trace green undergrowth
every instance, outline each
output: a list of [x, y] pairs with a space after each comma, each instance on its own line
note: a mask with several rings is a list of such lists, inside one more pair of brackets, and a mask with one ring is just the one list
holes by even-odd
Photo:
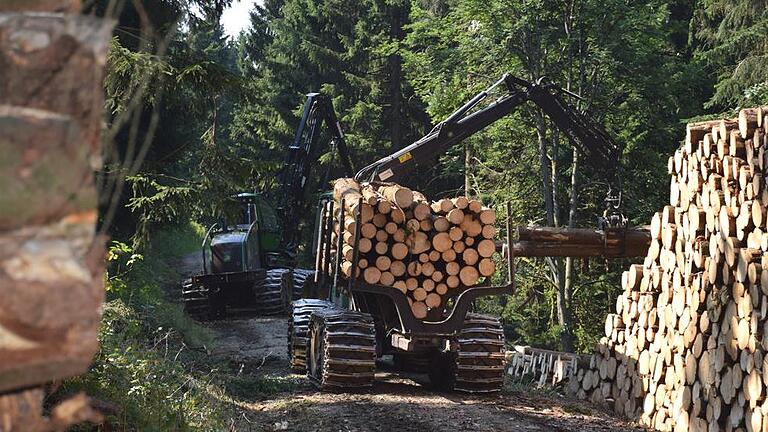
[[228, 395], [239, 400], [248, 401], [258, 401], [282, 393], [297, 390], [300, 386], [300, 378], [288, 376], [261, 376], [248, 375], [244, 376], [232, 376], [226, 380], [226, 390]]
[[[175, 269], [175, 261], [200, 247], [201, 229], [191, 224], [157, 232], [145, 253], [141, 255], [123, 243], [113, 242], [109, 248], [109, 267], [105, 276], [107, 295], [99, 334], [100, 348], [88, 374], [67, 381], [52, 398], [56, 399], [80, 390], [113, 408], [104, 430], [133, 431], [225, 431], [226, 410], [230, 400], [219, 383], [227, 382], [219, 366], [210, 363], [207, 353], [215, 341], [211, 331], [187, 317], [180, 306], [168, 299], [169, 286], [177, 284], [181, 277]], [[79, 430], [94, 429], [82, 425]]]

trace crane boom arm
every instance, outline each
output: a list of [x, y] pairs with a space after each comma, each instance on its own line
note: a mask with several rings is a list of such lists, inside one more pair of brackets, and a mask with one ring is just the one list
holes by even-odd
[[[412, 144], [385, 157], [364, 168], [357, 173], [356, 179], [363, 181], [385, 181], [396, 182], [419, 165], [430, 161], [450, 148], [509, 114], [526, 102], [531, 101], [541, 108], [547, 115], [569, 139], [573, 146], [586, 156], [588, 163], [599, 169], [611, 172], [616, 172], [621, 149], [601, 127], [567, 103], [560, 94], [566, 91], [551, 84], [531, 83], [506, 73], [502, 78], [488, 88], [479, 93], [434, 128], [426, 135]], [[476, 106], [489, 95], [492, 90], [502, 84], [506, 85], [507, 93], [485, 107], [469, 113]]]
[[[300, 214], [304, 209], [308, 180], [318, 158], [325, 142], [320, 142], [321, 129], [324, 124], [331, 136], [329, 144], [330, 149], [338, 152], [345, 175], [351, 176], [354, 172], [352, 163], [345, 139], [331, 100], [327, 95], [316, 93], [309, 93], [305, 102], [302, 116], [293, 141], [288, 148], [284, 165], [280, 175], [281, 193], [278, 206], [278, 212], [282, 220], [283, 232], [283, 239], [282, 243], [290, 253], [294, 252], [298, 243]], [[321, 182], [321, 186], [327, 184], [330, 171], [330, 166]]]

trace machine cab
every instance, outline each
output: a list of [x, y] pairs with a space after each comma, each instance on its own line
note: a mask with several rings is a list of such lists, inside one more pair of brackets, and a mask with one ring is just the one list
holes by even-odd
[[241, 193], [232, 197], [240, 203], [239, 220], [233, 225], [228, 224], [224, 219], [210, 228], [205, 238], [203, 246], [203, 273], [233, 273], [257, 270], [264, 267], [262, 253], [263, 247], [260, 233], [263, 222], [261, 216], [261, 198], [253, 193]]

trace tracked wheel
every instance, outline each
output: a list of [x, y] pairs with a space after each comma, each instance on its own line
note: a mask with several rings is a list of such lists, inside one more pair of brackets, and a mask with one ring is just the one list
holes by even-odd
[[341, 390], [366, 388], [373, 386], [375, 374], [375, 334], [373, 318], [368, 314], [335, 308], [325, 308], [312, 312], [310, 319], [307, 349], [308, 377], [320, 390]]
[[185, 313], [198, 320], [211, 320], [220, 318], [225, 315], [225, 307], [218, 297], [218, 293], [201, 284], [194, 284], [191, 278], [183, 281], [181, 289], [181, 297]]
[[293, 299], [296, 300], [301, 298], [305, 295], [309, 295], [311, 291], [310, 287], [314, 282], [315, 271], [310, 269], [302, 269], [298, 268], [293, 270]]
[[255, 307], [258, 314], [263, 315], [278, 315], [286, 312], [290, 303], [292, 290], [290, 269], [271, 269], [266, 271], [265, 278], [254, 285], [255, 295]]
[[471, 393], [488, 393], [501, 391], [503, 385], [505, 368], [505, 353], [503, 328], [497, 318], [476, 314], [468, 314], [458, 337], [459, 350], [455, 358], [454, 390]]
[[307, 299], [295, 300], [291, 305], [288, 327], [288, 352], [289, 364], [292, 370], [298, 373], [306, 373], [307, 369], [307, 341], [310, 318], [312, 312], [320, 309], [333, 307], [333, 304], [325, 300]]

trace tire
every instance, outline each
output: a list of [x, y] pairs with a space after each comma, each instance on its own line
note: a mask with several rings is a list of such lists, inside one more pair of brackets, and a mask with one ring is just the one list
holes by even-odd
[[254, 288], [255, 292], [255, 307], [257, 314], [267, 316], [284, 314], [286, 312], [290, 303], [287, 293], [291, 294], [291, 277], [290, 270], [286, 269], [271, 269], [266, 271], [266, 276], [262, 282], [255, 284]]
[[181, 298], [184, 310], [190, 317], [201, 321], [214, 320], [223, 317], [225, 314], [226, 308], [218, 293], [201, 284], [194, 284], [191, 279], [183, 280], [181, 291]]
[[491, 393], [501, 391], [504, 382], [505, 366], [505, 342], [502, 325], [497, 318], [476, 314], [468, 314], [458, 337], [458, 344], [459, 348], [455, 358], [454, 390], [470, 393]]
[[327, 301], [311, 299], [303, 299], [294, 301], [291, 305], [291, 309], [288, 322], [288, 352], [289, 366], [294, 372], [301, 373], [306, 373], [307, 369], [307, 341], [310, 318], [312, 312], [320, 309], [333, 307], [333, 304]]
[[346, 390], [372, 387], [375, 379], [376, 338], [372, 316], [363, 313], [335, 308], [322, 309], [312, 312], [310, 319], [307, 349], [307, 374], [311, 381], [321, 390]]
[[293, 270], [293, 300], [297, 300], [312, 294], [312, 287], [314, 284], [314, 279], [315, 271], [310, 269], [302, 269], [298, 268]]

